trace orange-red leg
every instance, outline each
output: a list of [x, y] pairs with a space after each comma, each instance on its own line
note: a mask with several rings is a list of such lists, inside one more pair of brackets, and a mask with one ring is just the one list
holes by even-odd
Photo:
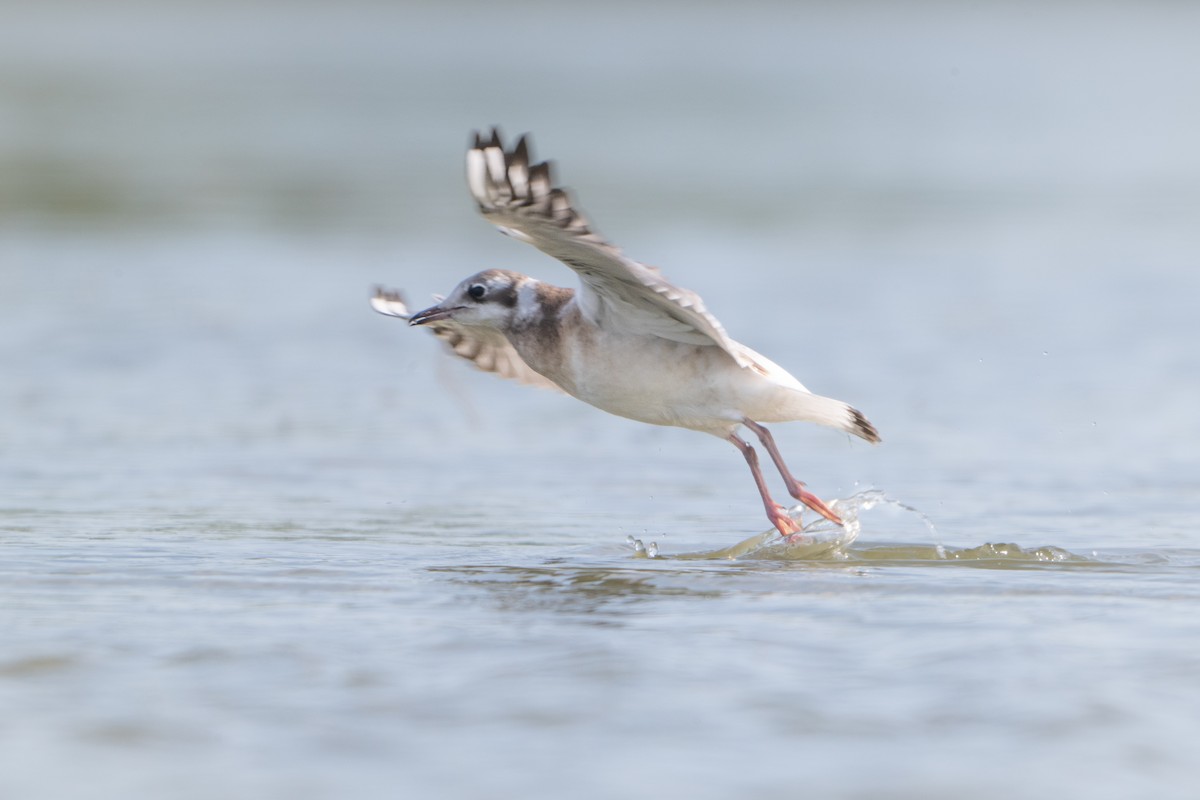
[[763, 426], [749, 419], [743, 419], [745, 426], [754, 432], [766, 449], [776, 467], [780, 473], [791, 496], [832, 522], [839, 525], [843, 524], [841, 518], [816, 496], [803, 488], [805, 484], [792, 476], [781, 456], [769, 431]]
[[799, 533], [802, 529], [787, 513], [786, 509], [775, 502], [770, 496], [759, 466], [759, 462], [757, 454], [753, 447], [735, 434], [731, 434], [728, 438], [743, 454], [752, 472], [754, 479], [763, 501], [768, 518], [781, 534], [786, 537]]

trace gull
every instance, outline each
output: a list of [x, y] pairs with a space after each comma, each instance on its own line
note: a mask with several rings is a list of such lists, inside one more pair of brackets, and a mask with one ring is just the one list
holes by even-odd
[[743, 426], [756, 436], [777, 468], [790, 495], [831, 522], [842, 524], [840, 517], [790, 473], [765, 423], [804, 421], [836, 428], [876, 444], [878, 432], [862, 413], [844, 402], [813, 394], [785, 369], [730, 337], [697, 294], [669, 282], [658, 269], [630, 259], [593, 229], [565, 189], [555, 185], [550, 162], [532, 163], [529, 136], [522, 136], [506, 151], [498, 128], [485, 137], [477, 132], [466, 156], [467, 185], [480, 213], [502, 232], [555, 258], [578, 273], [578, 290], [551, 285], [513, 271], [489, 268], [465, 279], [435, 305], [410, 315], [400, 293], [378, 287], [372, 300], [374, 310], [432, 330], [453, 352], [481, 369], [526, 384], [559, 390], [609, 413], [650, 424], [681, 427], [721, 437], [736, 446], [748, 464], [771, 524], [786, 538], [801, 533], [796, 520], [770, 496], [754, 447], [737, 434]]

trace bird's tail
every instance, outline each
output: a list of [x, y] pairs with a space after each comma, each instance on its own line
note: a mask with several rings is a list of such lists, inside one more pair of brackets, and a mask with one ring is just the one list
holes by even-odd
[[872, 424], [860, 411], [841, 401], [805, 392], [797, 392], [790, 409], [791, 415], [787, 420], [808, 421], [832, 427], [860, 437], [871, 443], [877, 443], [881, 441], [879, 434]]

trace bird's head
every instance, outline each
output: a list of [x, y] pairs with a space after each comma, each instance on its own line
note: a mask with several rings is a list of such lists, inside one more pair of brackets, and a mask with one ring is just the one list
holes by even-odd
[[527, 276], [505, 270], [492, 269], [481, 272], [465, 279], [441, 302], [412, 316], [408, 324], [415, 326], [449, 319], [464, 325], [487, 327], [503, 330], [509, 326], [517, 310], [518, 293], [522, 285], [530, 280]]

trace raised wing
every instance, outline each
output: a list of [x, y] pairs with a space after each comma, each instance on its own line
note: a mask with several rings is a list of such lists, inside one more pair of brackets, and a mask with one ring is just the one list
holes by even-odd
[[505, 151], [499, 132], [495, 127], [486, 140], [477, 132], [466, 159], [468, 186], [484, 217], [504, 232], [560, 260], [580, 275], [581, 288], [578, 298], [582, 310], [594, 323], [619, 326], [635, 333], [651, 334], [675, 341], [721, 347], [742, 367], [753, 367], [756, 363], [728, 336], [720, 322], [708, 312], [698, 294], [671, 284], [657, 269], [629, 259], [590, 226], [563, 188], [555, 186], [549, 161], [530, 165], [528, 136], [521, 136], [511, 151]]
[[[473, 363], [475, 367], [524, 384], [561, 391], [560, 387], [528, 366], [504, 336], [497, 331], [477, 326], [463, 326], [448, 319], [429, 323], [423, 326], [446, 344], [452, 353]], [[371, 301], [371, 307], [379, 313], [408, 321], [411, 316], [401, 292], [377, 287]]]

